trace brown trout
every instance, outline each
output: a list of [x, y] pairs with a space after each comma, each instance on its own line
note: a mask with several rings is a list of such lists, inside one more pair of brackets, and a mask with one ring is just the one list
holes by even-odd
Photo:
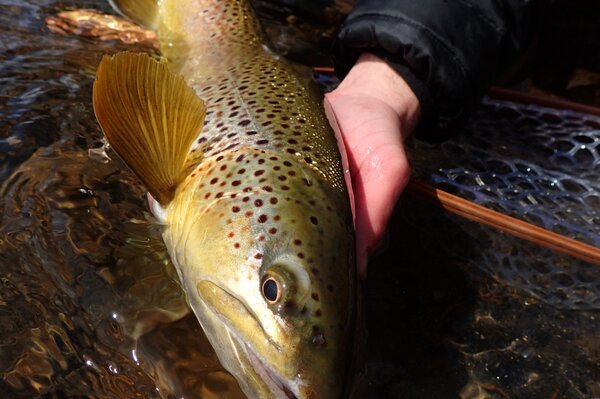
[[270, 50], [252, 9], [244, 0], [122, 0], [110, 2], [123, 14], [158, 31], [165, 63], [159, 63], [146, 55], [123, 53], [101, 60], [94, 87], [94, 110], [110, 145], [148, 188], [151, 210], [164, 226], [163, 237], [191, 306], [224, 367], [234, 375], [246, 395], [252, 398], [338, 398], [348, 393], [356, 324], [356, 292], [351, 213], [337, 143], [322, 109], [322, 97], [309, 79]]

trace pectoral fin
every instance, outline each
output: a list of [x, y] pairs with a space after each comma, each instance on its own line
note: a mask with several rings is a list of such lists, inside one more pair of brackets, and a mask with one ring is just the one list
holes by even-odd
[[93, 95], [94, 111], [108, 141], [114, 149], [146, 186], [155, 199], [162, 205], [166, 205], [173, 197], [176, 188], [186, 176], [191, 158], [197, 159], [198, 154], [190, 155], [190, 148], [202, 128], [206, 110], [203, 101], [199, 99], [193, 89], [188, 86], [182, 76], [172, 73], [165, 63], [159, 63], [146, 54], [138, 54], [125, 52], [110, 56], [105, 56], [98, 67]]
[[158, 25], [158, 0], [109, 0], [109, 2], [115, 10], [139, 24], [149, 29], [156, 29]]

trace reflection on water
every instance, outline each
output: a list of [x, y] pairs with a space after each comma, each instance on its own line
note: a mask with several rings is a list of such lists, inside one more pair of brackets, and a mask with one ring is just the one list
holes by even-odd
[[139, 397], [224, 397], [241, 397], [235, 382], [223, 371], [195, 319], [190, 315], [159, 235], [159, 228], [151, 223], [145, 212], [144, 190], [119, 162], [111, 162], [87, 149], [101, 147], [101, 134], [96, 124], [91, 106], [91, 92], [94, 69], [102, 54], [124, 49], [123, 45], [71, 36], [53, 35], [45, 29], [44, 18], [68, 7], [92, 7], [107, 11], [105, 2], [2, 1], [0, 7], [1, 149], [2, 198], [0, 239], [0, 397], [31, 397], [37, 394], [55, 394], [61, 396]]
[[[145, 212], [144, 189], [119, 161], [109, 161], [98, 151], [88, 151], [103, 145], [91, 106], [91, 88], [94, 68], [102, 55], [137, 46], [49, 32], [45, 27], [45, 18], [66, 9], [93, 8], [109, 12], [104, 1], [0, 0], [0, 196], [0, 397], [132, 397], [242, 398], [235, 382], [221, 367], [187, 306], [159, 236], [159, 228]], [[600, 351], [597, 310], [582, 311], [559, 295], [571, 298], [578, 286], [568, 283], [569, 276], [587, 283], [588, 295], [598, 295], [599, 270], [437, 211], [406, 197], [398, 209], [391, 228], [389, 249], [373, 261], [365, 287], [366, 314], [369, 334], [365, 341], [366, 375], [357, 396], [367, 398], [600, 398]], [[294, 18], [290, 27], [279, 22], [289, 20], [280, 7], [276, 13], [271, 3], [257, 1], [269, 33], [279, 36], [309, 26]], [[303, 43], [326, 41], [333, 30], [328, 27], [302, 37]], [[303, 57], [287, 36], [282, 49]], [[558, 267], [565, 269], [553, 281], [543, 278]], [[450, 144], [450, 149], [425, 149], [456, 155], [460, 150]], [[416, 169], [424, 174], [434, 173], [419, 165], [416, 152]], [[483, 156], [494, 147], [485, 141]], [[315, 65], [320, 58], [305, 61]], [[570, 212], [581, 210], [572, 204]], [[331, 18], [318, 23], [332, 24]]]

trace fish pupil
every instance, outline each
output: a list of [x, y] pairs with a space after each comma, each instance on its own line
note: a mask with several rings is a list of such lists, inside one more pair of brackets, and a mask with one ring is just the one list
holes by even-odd
[[271, 302], [275, 302], [278, 298], [279, 295], [278, 290], [278, 286], [274, 279], [267, 279], [263, 284], [263, 294], [266, 299]]

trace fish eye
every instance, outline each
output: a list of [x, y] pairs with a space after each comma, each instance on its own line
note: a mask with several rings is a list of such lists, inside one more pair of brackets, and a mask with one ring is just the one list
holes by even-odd
[[310, 279], [300, 259], [287, 255], [283, 255], [276, 258], [274, 261], [267, 264], [261, 278], [260, 289], [262, 295], [265, 301], [272, 311], [278, 314], [284, 314], [288, 315], [302, 308], [310, 292]]
[[271, 304], [278, 302], [282, 295], [282, 288], [279, 282], [273, 277], [269, 276], [269, 277], [265, 278], [262, 285], [262, 293], [267, 302]]

